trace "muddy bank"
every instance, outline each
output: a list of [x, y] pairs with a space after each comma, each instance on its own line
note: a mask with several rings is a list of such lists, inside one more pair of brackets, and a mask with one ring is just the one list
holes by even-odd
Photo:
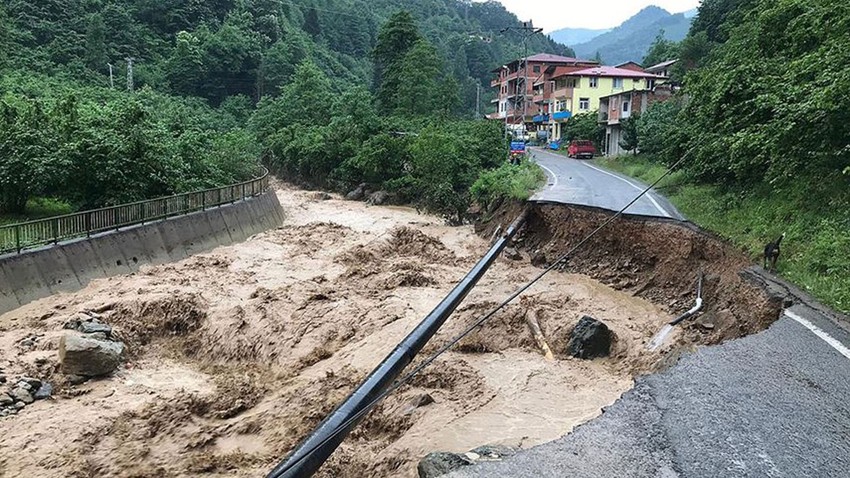
[[[704, 307], [698, 318], [685, 323], [678, 338], [678, 344], [711, 345], [757, 332], [764, 329], [777, 319], [783, 307], [782, 297], [765, 291], [758, 285], [744, 278], [743, 272], [752, 265], [751, 261], [730, 243], [691, 224], [631, 217], [621, 217], [600, 231], [564, 264], [557, 267], [559, 271], [587, 275], [613, 288], [653, 302], [672, 315], [679, 315], [693, 306], [696, 295], [696, 282], [700, 271], [705, 274], [703, 294]], [[518, 248], [546, 266], [576, 245], [610, 217], [610, 213], [586, 208], [553, 204], [538, 204], [533, 207], [527, 226], [515, 241]], [[522, 204], [508, 204], [494, 212], [477, 226], [477, 232], [484, 237], [488, 237], [522, 210]]]
[[[82, 291], [48, 297], [0, 316], [0, 372], [13, 380], [26, 374], [55, 384], [53, 399], [35, 401], [12, 416], [0, 418], [0, 475], [81, 477], [262, 476], [302, 438], [426, 315], [487, 250], [489, 244], [469, 227], [447, 227], [440, 220], [403, 207], [376, 207], [281, 186], [278, 195], [287, 215], [284, 227], [172, 264], [144, 267], [137, 273], [94, 281]], [[586, 275], [552, 273], [509, 308], [380, 405], [353, 433], [318, 474], [326, 477], [415, 476], [417, 461], [432, 451], [463, 452], [482, 445], [532, 446], [559, 437], [598, 414], [633, 385], [633, 377], [654, 367], [666, 352], [648, 353], [643, 345], [672, 316], [654, 303], [607, 286]], [[123, 366], [112, 376], [79, 384], [71, 383], [60, 373], [56, 350], [66, 320], [94, 310], [128, 348]], [[540, 271], [523, 258], [500, 258], [428, 348], [435, 349]], [[603, 320], [616, 335], [611, 357], [586, 362], [567, 357], [565, 350], [570, 331], [584, 314]], [[533, 311], [554, 352], [554, 361], [545, 360], [523, 318]], [[25, 338], [39, 335], [35, 344]]]

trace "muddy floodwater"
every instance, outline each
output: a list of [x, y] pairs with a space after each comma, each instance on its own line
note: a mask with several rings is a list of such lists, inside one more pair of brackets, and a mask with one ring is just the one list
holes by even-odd
[[[174, 264], [144, 267], [139, 273], [97, 280], [80, 292], [53, 296], [0, 316], [0, 372], [12, 378], [25, 374], [56, 383], [54, 398], [35, 402], [13, 416], [0, 418], [0, 476], [79, 477], [262, 476], [329, 412], [427, 314], [487, 250], [488, 242], [470, 227], [447, 227], [439, 219], [402, 207], [379, 207], [338, 199], [322, 200], [314, 193], [283, 187], [277, 192], [286, 214], [285, 226]], [[319, 476], [362, 477], [416, 476], [416, 462], [431, 451], [464, 452], [481, 445], [498, 444], [526, 448], [561, 436], [599, 413], [632, 386], [634, 376], [653, 367], [663, 351], [648, 352], [645, 345], [672, 316], [655, 305], [578, 274], [552, 273], [370, 414], [320, 472]], [[85, 311], [96, 311], [127, 346], [127, 363], [111, 377], [72, 385], [58, 372], [57, 346], [64, 322]], [[431, 352], [540, 271], [523, 258], [500, 258], [425, 351]], [[584, 314], [604, 321], [616, 335], [611, 357], [586, 362], [565, 355], [570, 330]], [[546, 360], [526, 326], [525, 316], [535, 313], [556, 360]], [[38, 336], [34, 345], [22, 345], [23, 338]]]

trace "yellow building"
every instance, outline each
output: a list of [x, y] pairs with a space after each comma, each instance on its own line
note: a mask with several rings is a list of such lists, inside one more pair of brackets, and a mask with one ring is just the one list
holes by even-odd
[[622, 68], [606, 66], [599, 66], [590, 68], [567, 72], [552, 78], [554, 85], [552, 97], [553, 111], [550, 117], [551, 138], [555, 140], [561, 139], [563, 124], [570, 118], [578, 114], [596, 112], [599, 108], [601, 98], [629, 91], [652, 90], [656, 85], [664, 82], [668, 78], [658, 75], [641, 71], [636, 68]]

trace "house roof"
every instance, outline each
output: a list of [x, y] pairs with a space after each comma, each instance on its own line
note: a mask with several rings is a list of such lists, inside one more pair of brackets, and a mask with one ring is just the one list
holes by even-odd
[[582, 64], [580, 65], [552, 65], [547, 68], [543, 75], [542, 75], [535, 81], [535, 85], [539, 84], [546, 80], [546, 74], [548, 74], [548, 78], [552, 79], [556, 77], [563, 76], [571, 72], [583, 70], [588, 68], [587, 64]]
[[643, 72], [646, 71], [639, 63], [633, 61], [629, 61], [619, 64], [615, 65], [616, 68], [628, 69], [630, 70]]
[[589, 76], [612, 77], [635, 78], [665, 78], [662, 76], [651, 73], [635, 71], [626, 69], [608, 66], [598, 66], [575, 71], [558, 76]]
[[[587, 65], [588, 64], [595, 64], [596, 62], [592, 60], [585, 60], [557, 55], [544, 53], [540, 53], [528, 57], [525, 59], [529, 62], [556, 64], [575, 64], [579, 63]], [[516, 59], [496, 69], [492, 70], [492, 72], [499, 72], [506, 66], [511, 64], [518, 63], [524, 59]]]
[[585, 61], [576, 58], [570, 57], [561, 56], [552, 54], [541, 53], [530, 56], [527, 59], [528, 61], [554, 63], [573, 63]]
[[678, 61], [679, 60], [676, 59], [672, 60], [660, 63], [647, 68], [646, 69], [647, 72], [654, 72], [661, 71], [670, 66], [678, 62]]

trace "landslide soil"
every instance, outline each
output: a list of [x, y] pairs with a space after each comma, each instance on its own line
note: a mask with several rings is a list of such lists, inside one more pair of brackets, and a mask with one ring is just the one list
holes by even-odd
[[[57, 383], [55, 399], [34, 402], [15, 416], [0, 420], [0, 476], [78, 477], [263, 476], [350, 391], [402, 339], [465, 274], [489, 246], [471, 227], [452, 227], [403, 207], [374, 207], [280, 186], [277, 193], [288, 217], [283, 227], [173, 264], [143, 267], [139, 273], [97, 280], [80, 292], [49, 297], [0, 316], [0, 366], [10, 378], [26, 373]], [[629, 287], [617, 282], [619, 291], [583, 274], [550, 274], [482, 328], [385, 401], [351, 435], [318, 474], [325, 477], [414, 476], [417, 461], [432, 450], [462, 452], [487, 443], [526, 448], [558, 437], [593, 417], [633, 385], [633, 377], [655, 367], [672, 348], [649, 353], [644, 346], [669, 318], [679, 303], [657, 306], [636, 294], [659, 300], [641, 286], [688, 281], [676, 271], [647, 275], [643, 262], [621, 266], [640, 270]], [[98, 312], [128, 346], [128, 362], [111, 377], [70, 386], [58, 371], [56, 348], [65, 320], [85, 310]], [[525, 254], [515, 260], [501, 258], [429, 346], [430, 352], [540, 271], [529, 263], [532, 250], [547, 248], [550, 253], [570, 242], [551, 222], [563, 219], [538, 211], [533, 219], [542, 232], [524, 235]], [[571, 329], [585, 313], [606, 322], [616, 335], [611, 357], [589, 361], [570, 359], [564, 353]], [[546, 362], [528, 331], [524, 317], [534, 312], [557, 358]], [[21, 339], [42, 333], [35, 347], [22, 347]], [[420, 407], [424, 393], [434, 402]], [[686, 334], [673, 339], [678, 345], [688, 340]], [[688, 302], [686, 294], [674, 300]]]

